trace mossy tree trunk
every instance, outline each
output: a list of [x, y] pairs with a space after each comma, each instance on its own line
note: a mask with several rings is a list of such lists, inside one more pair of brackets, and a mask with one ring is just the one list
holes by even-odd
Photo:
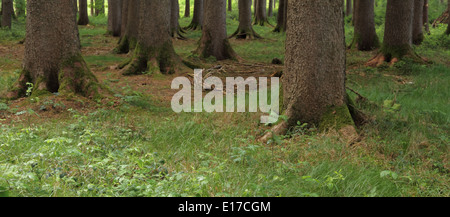
[[45, 1], [37, 0], [28, 0], [27, 5], [26, 35], [25, 48], [24, 67], [19, 79], [15, 87], [8, 95], [9, 98], [16, 98], [24, 96], [28, 87], [27, 83], [33, 83], [32, 95], [38, 95], [58, 92], [62, 94], [77, 94], [92, 98], [98, 97], [98, 82], [96, 78], [89, 69], [83, 58], [79, 47], [78, 28], [75, 22], [76, 16], [74, 9], [74, 1], [70, 0]]
[[110, 35], [117, 37], [121, 35], [122, 9], [122, 0], [108, 0], [108, 28], [107, 30]]
[[279, 5], [278, 13], [277, 18], [277, 26], [275, 27], [274, 32], [285, 32], [287, 28], [287, 6], [288, 0], [280, 0]]
[[284, 114], [289, 118], [273, 128], [271, 133], [266, 134], [260, 141], [266, 141], [274, 134], [284, 134], [292, 127], [296, 126], [298, 122], [315, 125], [324, 130], [334, 128], [338, 130], [349, 126], [353, 127], [354, 123], [347, 104], [347, 97], [345, 85], [346, 75], [346, 53], [345, 42], [343, 1], [315, 0], [304, 0], [300, 1], [289, 1], [288, 12], [288, 22], [289, 28], [287, 32], [286, 49], [285, 72], [282, 77]]
[[186, 27], [185, 30], [193, 30], [202, 29], [203, 24], [204, 6], [204, 0], [195, 0], [194, 3], [194, 13], [193, 18], [189, 26]]
[[89, 24], [88, 9], [88, 5], [87, 0], [79, 0], [79, 14], [78, 25], [85, 25]]
[[128, 9], [127, 15], [126, 28], [121, 36], [120, 40], [119, 41], [119, 45], [116, 47], [115, 52], [121, 54], [128, 53], [129, 51], [134, 49], [136, 45], [139, 33], [140, 15], [139, 16], [140, 10], [139, 6], [140, 6], [142, 0], [127, 0], [125, 1], [129, 4], [126, 8]]
[[2, 0], [2, 12], [1, 27], [6, 28], [4, 27], [11, 28], [13, 12], [13, 1], [11, 0]]
[[122, 71], [122, 75], [136, 75], [146, 71], [151, 72], [156, 72], [164, 74], [173, 74], [181, 61], [175, 52], [169, 32], [170, 32], [170, 24], [171, 0], [142, 0], [138, 6], [140, 9], [140, 15], [142, 19], [140, 18], [138, 43], [134, 52], [134, 55], [130, 62]]
[[412, 40], [413, 44], [418, 45], [419, 45], [423, 42], [424, 38], [423, 29], [423, 10], [424, 0], [415, 0], [414, 3], [414, 11], [412, 29]]
[[375, 18], [374, 9], [374, 0], [355, 0], [354, 3], [355, 16], [354, 19], [355, 20], [354, 25], [355, 25], [354, 36], [352, 44], [350, 47], [352, 48], [354, 47], [361, 51], [370, 51], [380, 47], [380, 43], [377, 34], [376, 35], [374, 16]]
[[204, 17], [204, 23], [203, 28], [202, 35], [199, 46], [195, 52], [202, 58], [207, 58], [211, 56], [215, 57], [217, 60], [234, 59], [237, 57], [228, 40], [226, 26], [226, 8], [227, 4], [226, 0], [204, 0], [205, 4]]
[[251, 13], [252, 0], [239, 0], [238, 5], [239, 3], [239, 26], [237, 30], [229, 37], [235, 37], [238, 39], [255, 39], [262, 38], [254, 31], [252, 23], [252, 11]]

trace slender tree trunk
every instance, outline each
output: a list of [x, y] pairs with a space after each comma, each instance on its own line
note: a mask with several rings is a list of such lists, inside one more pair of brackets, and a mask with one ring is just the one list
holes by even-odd
[[139, 28], [139, 37], [134, 56], [130, 64], [123, 69], [122, 73], [125, 75], [129, 75], [138, 74], [145, 71], [154, 72], [160, 72], [164, 74], [171, 74], [175, 73], [177, 64], [181, 62], [179, 58], [175, 53], [169, 33], [170, 25], [171, 4], [171, 0], [142, 0], [139, 7], [141, 16]]
[[186, 0], [185, 11], [185, 15], [183, 16], [188, 17], [190, 17], [190, 6], [191, 8], [190, 4], [190, 0]]
[[87, 0], [79, 0], [79, 14], [78, 25], [85, 25], [89, 24], [88, 9], [88, 5]]
[[[448, 35], [450, 35], [450, 17], [446, 20], [448, 20], [448, 25], [446, 33]], [[450, 14], [450, 0], [448, 0], [448, 9], [447, 9], [449, 12]]]
[[355, 0], [354, 2], [355, 18], [354, 16], [355, 23], [355, 27], [354, 38], [351, 47], [355, 47], [361, 51], [370, 51], [374, 49], [379, 48], [380, 44], [375, 28], [374, 15], [375, 17], [374, 10], [374, 0]]
[[171, 13], [170, 30], [170, 34], [173, 38], [180, 39], [185, 39], [185, 37], [181, 35], [180, 30], [179, 19], [180, 9], [178, 0], [171, 0]]
[[130, 0], [122, 0], [122, 12], [121, 29], [121, 33], [120, 35], [121, 37], [126, 34], [125, 33], [127, 27], [128, 17], [128, 7], [129, 3], [127, 2]]
[[91, 16], [95, 16], [95, 5], [94, 0], [89, 1], [91, 2]]
[[265, 0], [254, 0], [257, 2], [256, 5], [256, 9], [255, 20], [254, 24], [264, 26], [267, 22], [268, 24], [267, 11], [267, 1]]
[[121, 35], [122, 17], [122, 0], [108, 0], [108, 33], [113, 36], [117, 37]]
[[1, 27], [6, 27], [10, 29], [11, 29], [12, 22], [13, 8], [13, 1], [11, 0], [2, 0], [2, 14]]
[[415, 0], [414, 3], [414, 11], [412, 29], [412, 40], [413, 44], [418, 45], [419, 45], [423, 42], [424, 38], [423, 29], [423, 10], [424, 0]]
[[[289, 28], [287, 32], [285, 70], [282, 78], [285, 114], [289, 119], [271, 129], [276, 134], [283, 134], [299, 122], [317, 126], [322, 130], [333, 128], [338, 130], [349, 127], [354, 128], [354, 122], [347, 104], [346, 83], [346, 62], [343, 1], [315, 0], [307, 0], [297, 1], [293, 0], [288, 2], [288, 22]], [[273, 133], [268, 133], [259, 141], [267, 141]]]
[[135, 48], [137, 41], [139, 32], [140, 16], [139, 14], [141, 1], [149, 1], [147, 0], [127, 0], [128, 4], [127, 21], [126, 28], [123, 35], [121, 35], [121, 39], [120, 39], [118, 47], [115, 50], [116, 53], [127, 53]]
[[425, 31], [428, 33], [430, 33], [429, 24], [430, 24], [429, 21], [429, 7], [428, 0], [424, 0], [423, 11], [423, 22], [425, 27]]
[[32, 95], [39, 95], [58, 92], [62, 94], [79, 94], [91, 98], [98, 97], [98, 82], [96, 78], [89, 70], [83, 58], [79, 47], [78, 28], [75, 22], [76, 16], [74, 12], [74, 2], [70, 0], [44, 1], [39, 0], [27, 0], [27, 38], [25, 44], [25, 55], [23, 64], [24, 68], [15, 87], [7, 96], [11, 98], [15, 98], [25, 96], [28, 82], [33, 84]]
[[204, 21], [202, 35], [199, 46], [196, 52], [202, 58], [207, 58], [211, 56], [215, 57], [218, 60], [231, 59], [235, 59], [237, 56], [227, 38], [226, 23], [226, 8], [227, 4], [226, 0], [204, 0], [205, 4]]
[[251, 8], [252, 4], [252, 0], [240, 0], [238, 1], [239, 9], [239, 26], [235, 33], [229, 37], [235, 37], [235, 35], [237, 39], [249, 39], [262, 38], [254, 31], [252, 23], [252, 13]]
[[273, 7], [274, 3], [273, 5], [274, 0], [269, 0], [269, 6], [268, 13], [268, 17], [272, 17], [273, 15]]
[[193, 30], [202, 29], [203, 24], [204, 10], [204, 0], [195, 0], [194, 3], [194, 15], [192, 21], [189, 26], [188, 26], [184, 29], [189, 30]]
[[353, 2], [352, 0], [346, 0], [346, 16], [349, 16], [353, 14], [353, 9], [352, 11], [353, 4], [352, 6]]
[[277, 26], [275, 27], [274, 32], [285, 32], [287, 28], [287, 7], [288, 0], [280, 0], [279, 4], [279, 8], [277, 18]]
[[228, 0], [228, 11], [230, 11], [231, 13], [232, 9], [232, 0]]

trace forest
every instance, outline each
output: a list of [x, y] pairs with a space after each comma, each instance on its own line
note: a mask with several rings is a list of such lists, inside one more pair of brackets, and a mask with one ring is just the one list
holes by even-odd
[[0, 197], [450, 197], [449, 171], [450, 117], [450, 0], [154, 0], [1, 0], [0, 29]]

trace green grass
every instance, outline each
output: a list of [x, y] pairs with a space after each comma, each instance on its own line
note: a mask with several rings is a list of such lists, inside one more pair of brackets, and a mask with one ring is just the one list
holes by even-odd
[[[450, 91], [448, 85], [450, 79], [448, 38], [442, 36], [445, 27], [437, 27], [427, 36], [423, 45], [415, 48], [419, 54], [435, 62], [427, 66], [418, 65], [405, 60], [393, 67], [367, 68], [362, 65], [376, 53], [349, 51], [347, 56], [348, 76], [347, 85], [367, 98], [369, 102], [357, 102], [357, 106], [373, 119], [358, 130], [364, 139], [358, 144], [349, 148], [336, 133], [321, 133], [314, 129], [297, 128], [291, 136], [265, 144], [255, 142], [255, 138], [265, 132], [267, 128], [258, 124], [260, 115], [250, 113], [188, 113], [174, 114], [168, 106], [154, 100], [152, 96], [134, 90], [129, 86], [115, 90], [123, 104], [114, 109], [101, 108], [89, 111], [65, 108], [67, 114], [57, 119], [39, 119], [29, 122], [30, 114], [20, 114], [6, 102], [0, 102], [0, 120], [5, 110], [13, 111], [15, 120], [7, 124], [0, 124], [0, 195], [17, 196], [242, 196], [358, 196], [366, 197], [381, 196], [449, 196], [448, 156], [450, 109]], [[275, 57], [284, 59], [284, 35], [271, 33], [272, 27], [256, 27], [256, 31], [264, 36], [265, 40], [245, 41], [231, 40], [233, 47], [240, 56], [249, 61], [266, 63]], [[93, 27], [81, 27], [80, 33], [83, 46], [95, 48], [106, 39], [105, 33], [106, 19], [100, 16]], [[0, 59], [0, 68], [8, 68], [0, 73], [0, 93], [17, 78], [17, 61], [12, 57]], [[99, 55], [85, 55], [85, 59], [91, 68], [104, 67], [121, 62], [124, 58], [113, 54]], [[194, 31], [187, 34], [188, 42], [175, 42], [175, 49], [180, 56], [187, 57], [195, 48], [202, 32]], [[236, 4], [233, 12], [228, 16], [228, 31], [230, 35], [238, 26]], [[347, 22], [346, 27], [347, 44], [351, 41], [353, 28]], [[11, 37], [7, 39], [1, 38], [1, 44], [12, 43], [21, 37]], [[185, 27], [192, 18], [180, 18], [180, 24]], [[377, 33], [382, 37], [383, 27], [377, 26]], [[0, 35], [12, 34], [1, 29]], [[349, 93], [354, 99], [356, 94]]]

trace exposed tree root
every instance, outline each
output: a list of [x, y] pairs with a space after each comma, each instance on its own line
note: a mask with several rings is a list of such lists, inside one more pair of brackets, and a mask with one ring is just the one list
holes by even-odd
[[197, 23], [192, 22], [189, 26], [182, 28], [182, 29], [186, 31], [193, 30], [191, 31], [200, 30], [202, 29], [202, 25], [201, 25]]
[[[381, 52], [378, 53], [378, 54], [368, 61], [365, 65], [367, 67], [378, 67], [382, 65], [386, 62], [387, 63], [391, 66], [395, 65], [396, 63], [400, 61], [400, 59], [396, 57], [393, 57], [387, 56]], [[421, 57], [414, 52], [415, 51], [410, 51], [405, 55], [401, 58], [408, 58], [419, 64], [425, 64], [429, 63], [428, 59]]]
[[231, 38], [236, 37], [236, 39], [262, 39], [262, 37], [253, 30], [253, 28], [249, 29], [238, 29], [230, 36], [228, 37]]

